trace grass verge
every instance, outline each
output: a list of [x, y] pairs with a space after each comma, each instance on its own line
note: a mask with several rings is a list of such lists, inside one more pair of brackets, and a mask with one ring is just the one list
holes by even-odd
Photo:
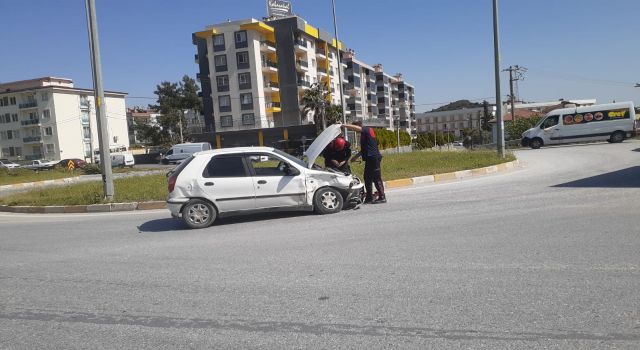
[[[102, 182], [97, 181], [82, 183], [31, 191], [16, 194], [0, 198], [0, 205], [21, 205], [36, 206], [59, 205], [84, 205], [105, 203], [102, 199], [103, 191], [102, 186]], [[159, 173], [158, 175], [136, 176], [114, 180], [115, 191], [116, 195], [114, 202], [134, 202], [158, 200], [165, 200], [167, 197], [167, 181], [165, 175]]]
[[[382, 163], [383, 180], [391, 180], [436, 174], [484, 167], [515, 160], [514, 155], [508, 155], [506, 159], [501, 159], [492, 151], [477, 151], [447, 152], [430, 151], [399, 154], [393, 154], [384, 156]], [[101, 182], [89, 182], [26, 192], [0, 198], [0, 205], [31, 205], [35, 206], [58, 205], [82, 205], [103, 203]], [[167, 196], [167, 185], [165, 175], [157, 175], [137, 176], [114, 180], [116, 197], [114, 202], [135, 202], [157, 200], [165, 200]], [[352, 170], [357, 176], [362, 176], [364, 164], [352, 163]]]
[[[39, 171], [35, 171], [27, 169], [0, 169], [0, 186], [4, 185], [8, 185], [21, 183], [25, 183], [74, 177], [86, 174], [81, 168], [71, 171], [61, 168], [55, 168], [55, 169]], [[153, 170], [155, 170], [150, 168], [139, 168], [113, 168], [113, 173], [122, 173]]]

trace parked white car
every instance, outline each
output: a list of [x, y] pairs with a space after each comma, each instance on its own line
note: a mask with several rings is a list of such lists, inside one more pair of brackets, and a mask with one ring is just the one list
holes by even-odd
[[304, 154], [308, 157], [306, 162], [276, 149], [265, 147], [246, 147], [211, 150], [197, 153], [186, 159], [168, 174], [168, 187], [169, 193], [167, 205], [173, 217], [181, 217], [190, 228], [201, 228], [208, 227], [219, 217], [231, 215], [270, 211], [314, 211], [319, 214], [327, 214], [339, 212], [345, 207], [361, 205], [363, 185], [359, 179], [353, 175], [323, 169], [314, 164], [316, 159], [330, 141], [340, 134], [340, 126], [334, 125], [325, 130], [314, 142]]
[[58, 162], [44, 159], [39, 159], [41, 160], [33, 160], [30, 164], [25, 166], [25, 168], [33, 170], [47, 170], [52, 169], [56, 166]]
[[19, 168], [20, 166], [20, 165], [10, 161], [7, 159], [0, 159], [0, 168], [11, 169]]

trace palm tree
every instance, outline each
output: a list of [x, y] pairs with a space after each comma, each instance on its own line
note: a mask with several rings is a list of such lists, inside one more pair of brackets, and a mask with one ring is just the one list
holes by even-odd
[[332, 125], [337, 123], [341, 123], [343, 120], [343, 113], [342, 106], [338, 105], [330, 104], [327, 108], [325, 112], [325, 118], [328, 125]]
[[301, 111], [301, 117], [303, 121], [309, 113], [313, 113], [315, 123], [317, 127], [321, 126], [323, 131], [326, 127], [325, 112], [329, 104], [327, 98], [328, 92], [325, 84], [314, 83], [311, 88], [305, 91], [301, 101], [302, 105], [304, 106]]

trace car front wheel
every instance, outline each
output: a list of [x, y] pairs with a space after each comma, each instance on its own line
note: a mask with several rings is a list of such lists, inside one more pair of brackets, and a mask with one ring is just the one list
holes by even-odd
[[217, 212], [214, 206], [209, 202], [199, 199], [194, 199], [185, 204], [182, 210], [182, 217], [184, 222], [191, 228], [197, 229], [209, 227], [215, 220], [217, 216]]
[[320, 189], [315, 192], [314, 197], [314, 211], [318, 214], [323, 215], [336, 213], [342, 210], [343, 206], [343, 199], [341, 194], [336, 190], [332, 188], [326, 187]]

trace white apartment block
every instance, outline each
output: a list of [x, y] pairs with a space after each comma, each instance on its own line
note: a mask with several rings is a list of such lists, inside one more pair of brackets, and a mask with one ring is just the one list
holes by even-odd
[[[0, 84], [0, 157], [18, 161], [44, 158], [54, 160], [69, 158], [91, 159], [91, 149], [98, 149], [98, 143], [95, 104], [92, 90], [75, 88], [71, 79], [49, 77]], [[105, 92], [105, 103], [109, 143], [129, 146], [125, 101], [126, 92]]]

